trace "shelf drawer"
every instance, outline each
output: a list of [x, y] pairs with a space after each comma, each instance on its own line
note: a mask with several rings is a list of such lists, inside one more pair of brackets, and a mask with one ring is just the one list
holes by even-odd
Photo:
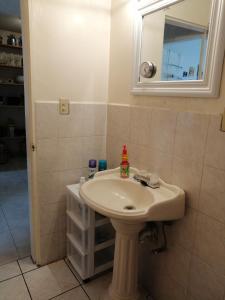
[[95, 252], [94, 259], [94, 266], [95, 270], [101, 267], [107, 265], [105, 266], [111, 265], [112, 260], [113, 262], [114, 254], [114, 250], [115, 246], [113, 245], [111, 246], [106, 248], [99, 251]]
[[95, 246], [99, 244], [104, 243], [107, 241], [111, 240], [115, 238], [115, 231], [111, 223], [110, 223], [100, 226], [96, 227], [95, 230]]
[[88, 251], [88, 230], [85, 229], [83, 230], [76, 225], [72, 219], [71, 220], [70, 214], [67, 214], [67, 234], [70, 238], [73, 243], [79, 251], [81, 253], [85, 255]]
[[88, 256], [86, 255], [82, 255], [73, 245], [69, 239], [67, 239], [67, 257], [72, 265], [76, 271], [80, 276], [83, 280], [89, 278], [90, 276], [89, 265]]
[[82, 224], [83, 229], [84, 228], [86, 228], [89, 226], [90, 222], [90, 209], [85, 204], [82, 198], [80, 197], [79, 192], [79, 184], [74, 185], [68, 186], [67, 187], [69, 193], [67, 193], [67, 211], [72, 213], [74, 215], [78, 222], [76, 222]]

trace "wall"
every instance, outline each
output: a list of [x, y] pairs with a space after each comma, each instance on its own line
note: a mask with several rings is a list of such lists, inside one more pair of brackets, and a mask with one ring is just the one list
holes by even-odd
[[112, 2], [110, 65], [107, 144], [107, 157], [110, 167], [115, 167], [119, 164], [122, 144], [127, 143], [131, 165], [157, 173], [166, 181], [178, 185], [186, 191], [186, 214], [184, 218], [167, 227], [168, 245], [168, 251], [157, 256], [151, 255], [151, 246], [147, 243], [140, 248], [140, 280], [150, 292], [154, 300], [225, 300], [225, 163], [225, 134], [219, 130], [221, 119], [220, 115], [225, 105], [225, 77], [224, 73], [221, 85], [221, 96], [217, 99], [201, 99], [162, 97], [133, 96], [130, 92], [130, 87], [132, 68], [132, 52], [134, 5], [135, 1], [118, 0]]
[[108, 62], [110, 19], [110, 0], [104, 1], [100, 0], [93, 2], [86, 0], [82, 1], [62, 0], [53, 1], [37, 0], [30, 0], [30, 9], [31, 49], [32, 63], [31, 67], [32, 71], [32, 95], [33, 101], [55, 101], [61, 96], [67, 97], [74, 101], [107, 102], [108, 78]]
[[37, 149], [37, 173], [38, 195], [40, 219], [40, 238], [41, 242], [40, 253], [40, 264], [44, 264], [61, 258], [65, 256], [66, 236], [66, 185], [72, 184], [78, 182], [81, 176], [87, 176], [88, 159], [94, 158], [98, 160], [106, 158], [106, 115], [107, 109], [106, 104], [93, 104], [73, 103], [70, 108], [70, 115], [59, 115], [58, 110], [58, 105], [55, 101], [50, 103], [44, 102], [35, 103], [36, 121]]
[[131, 94], [131, 77], [133, 65], [133, 25], [135, 14], [135, 5], [136, 1], [122, 0], [112, 1], [112, 10], [111, 14], [112, 18], [111, 23], [110, 68], [109, 95], [109, 103], [116, 103], [133, 104], [143, 106], [149, 106], [169, 108], [179, 111], [191, 111], [209, 113], [221, 113], [225, 106], [225, 75], [223, 71], [223, 77], [222, 77], [220, 97], [216, 99], [215, 98], [211, 99], [200, 98], [196, 99], [189, 98], [161, 97], [135, 96]]
[[[39, 0], [31, 0], [29, 1], [31, 74], [31, 97], [34, 105], [33, 110], [35, 114], [35, 137], [37, 149], [35, 156], [37, 168], [37, 193], [35, 217], [38, 221], [40, 248], [37, 254], [37, 263], [42, 265], [61, 258], [65, 256], [66, 191], [65, 186], [79, 181], [80, 176], [87, 175], [88, 158], [105, 159], [106, 152], [105, 148], [106, 140], [106, 107], [108, 83], [110, 23], [110, 1], [101, 0], [95, 1], [82, 0], [78, 1], [66, 0], [49, 1]], [[62, 96], [68, 98], [71, 102], [69, 115], [60, 115], [58, 111], [58, 100]]]
[[208, 27], [210, 14], [211, 4], [212, 4], [212, 0], [189, 0], [187, 1], [183, 1], [173, 6], [168, 10], [166, 11], [166, 15], [172, 17], [203, 26]]

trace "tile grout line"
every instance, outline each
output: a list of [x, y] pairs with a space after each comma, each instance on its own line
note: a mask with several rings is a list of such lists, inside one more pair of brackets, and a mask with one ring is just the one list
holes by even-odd
[[42, 267], [38, 266], [34, 263], [32, 258], [30, 254], [29, 256], [26, 256], [22, 258], [18, 258], [17, 261], [20, 266], [19, 260], [23, 260], [27, 258], [30, 258], [32, 261], [32, 262], [36, 267], [36, 268], [23, 272], [22, 271], [22, 267], [21, 270], [22, 274], [26, 274], [32, 272], [33, 271], [41, 268]]
[[3, 209], [1, 207], [3, 215], [5, 219], [9, 232], [10, 235], [12, 239], [12, 241], [16, 251], [16, 260], [15, 258], [16, 262], [19, 257], [18, 252], [18, 251], [15, 240], [14, 239], [13, 235], [11, 231], [11, 229], [9, 225], [8, 221]]
[[24, 282], [26, 287], [31, 300], [32, 300], [32, 297], [29, 289], [25, 279], [24, 276], [24, 275], [21, 268], [19, 263], [17, 259], [17, 263], [21, 272]]
[[209, 116], [208, 119], [207, 130], [204, 145], [204, 151], [202, 159], [202, 166], [201, 170], [200, 183], [198, 197], [198, 208], [200, 212], [200, 204], [202, 192], [203, 183], [204, 175], [205, 175], [206, 163], [207, 150], [209, 135], [209, 131], [212, 120], [211, 116]]
[[90, 300], [92, 299], [90, 297], [84, 288], [82, 284], [81, 286], [80, 286], [88, 298]]
[[77, 287], [74, 287], [65, 291], [50, 298], [47, 299], [50, 300], [51, 300], [56, 298], [69, 292], [78, 288], [80, 288], [80, 286], [75, 286]]
[[64, 258], [64, 261], [74, 276], [79, 283], [79, 288], [80, 286], [88, 298], [90, 300], [92, 299], [90, 297], [84, 288], [83, 286], [83, 282], [82, 284], [78, 279], [70, 266]]
[[71, 267], [67, 262], [65, 258], [63, 260], [73, 275], [78, 282], [80, 287], [82, 284], [79, 279], [79, 277], [78, 279]]
[[[19, 254], [18, 248], [16, 242], [12, 233], [12, 230], [8, 222], [8, 219], [5, 213], [3, 208], [2, 207], [1, 205], [0, 208], [2, 212], [3, 216], [5, 219], [6, 225], [7, 223], [8, 230], [12, 239], [16, 252], [16, 260], [20, 259]], [[29, 216], [29, 211], [28, 213], [28, 218]], [[29, 199], [28, 200], [29, 202]], [[30, 225], [29, 226], [30, 228]]]
[[8, 278], [0, 281], [0, 284], [9, 280], [13, 279], [22, 275], [22, 273], [17, 275], [16, 275]]

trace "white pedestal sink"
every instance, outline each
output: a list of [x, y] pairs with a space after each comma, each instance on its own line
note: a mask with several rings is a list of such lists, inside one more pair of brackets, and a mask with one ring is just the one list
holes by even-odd
[[111, 170], [97, 173], [93, 179], [82, 185], [80, 193], [87, 204], [96, 211], [110, 218], [113, 225], [116, 231], [116, 237], [114, 261], [113, 276], [112, 282], [109, 289], [109, 294], [105, 299], [118, 300], [139, 300], [138, 281], [138, 241], [139, 233], [143, 228], [146, 221], [162, 221], [178, 219], [184, 217], [184, 203], [185, 199], [183, 190], [176, 186], [167, 184], [160, 179], [160, 187], [156, 189], [152, 189], [142, 185], [133, 179], [133, 175], [139, 171], [131, 167], [130, 179], [121, 179], [119, 173], [119, 168]]

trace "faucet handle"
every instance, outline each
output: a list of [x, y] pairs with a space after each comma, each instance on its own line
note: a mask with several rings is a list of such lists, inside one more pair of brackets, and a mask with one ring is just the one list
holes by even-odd
[[146, 171], [148, 170], [139, 170], [139, 172], [137, 174], [140, 176], [147, 176], [145, 175], [150, 174]]
[[157, 174], [153, 173], [150, 175], [150, 185], [152, 188], [156, 188], [160, 186], [160, 182], [159, 177]]

